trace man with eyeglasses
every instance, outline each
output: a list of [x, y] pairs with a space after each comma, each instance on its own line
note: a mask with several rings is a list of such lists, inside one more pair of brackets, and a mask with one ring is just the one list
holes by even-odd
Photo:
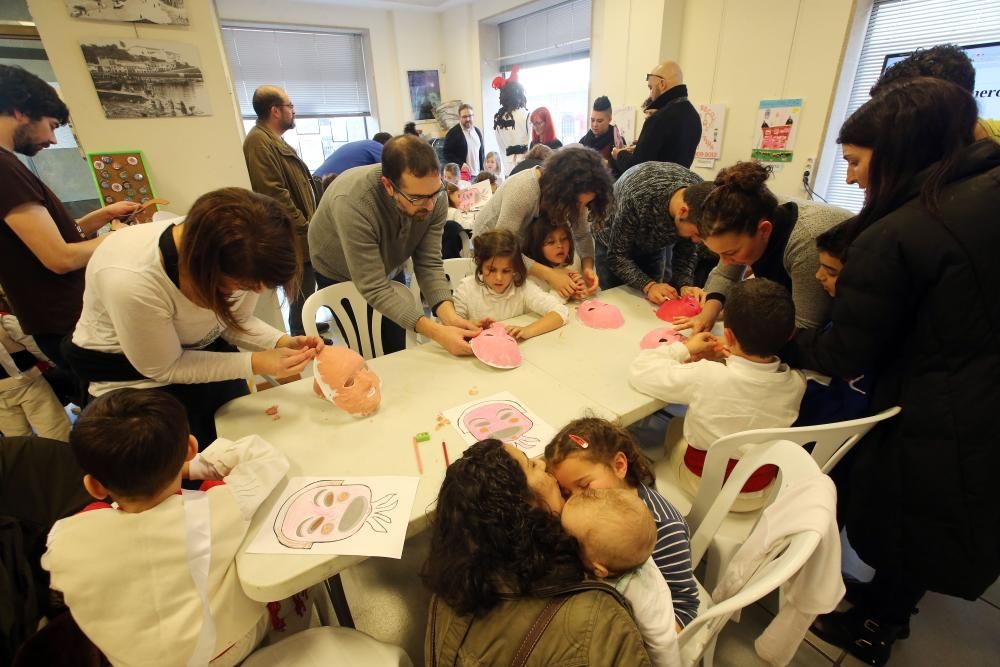
[[693, 162], [697, 146], [701, 139], [702, 127], [698, 112], [688, 98], [688, 90], [684, 84], [682, 70], [676, 62], [666, 60], [645, 76], [650, 95], [645, 104], [646, 119], [636, 143], [632, 146], [613, 149], [610, 163], [616, 176], [620, 175], [634, 165], [649, 161], [670, 162], [689, 168]]
[[295, 127], [295, 108], [285, 91], [275, 86], [260, 86], [253, 94], [252, 103], [257, 116], [256, 126], [247, 134], [243, 148], [252, 188], [255, 192], [273, 197], [287, 211], [297, 228], [299, 245], [304, 261], [300, 292], [296, 295], [290, 295], [289, 332], [293, 336], [304, 335], [301, 312], [306, 298], [315, 291], [316, 278], [309, 257], [307, 234], [309, 222], [316, 208], [316, 197], [309, 168], [282, 137], [285, 132]]
[[[309, 243], [320, 287], [351, 280], [370, 307], [383, 315], [382, 341], [385, 354], [405, 348], [405, 330], [413, 330], [437, 342], [454, 355], [472, 354], [468, 339], [482, 331], [476, 325], [457, 316], [441, 258], [441, 238], [448, 206], [435, 152], [426, 142], [411, 134], [393, 137], [383, 148], [381, 164], [354, 168], [340, 175], [325, 192], [309, 227]], [[424, 298], [439, 321], [426, 316], [404, 283], [403, 265], [410, 257]]]
[[459, 107], [459, 123], [452, 127], [446, 135], [443, 150], [443, 156], [446, 163], [453, 163], [466, 166], [473, 177], [481, 171], [485, 162], [484, 142], [481, 131], [474, 124], [475, 114], [471, 105], [464, 103]]

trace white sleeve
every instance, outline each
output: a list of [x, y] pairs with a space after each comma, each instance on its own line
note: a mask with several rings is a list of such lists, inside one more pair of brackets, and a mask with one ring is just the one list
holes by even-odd
[[242, 292], [234, 309], [236, 320], [241, 323], [244, 331], [228, 327], [222, 334], [225, 340], [245, 350], [265, 351], [274, 349], [283, 332], [257, 318], [253, 314], [258, 298], [258, 294], [251, 292]]
[[119, 345], [131, 364], [146, 377], [166, 384], [192, 384], [244, 378], [251, 372], [251, 353], [213, 352], [183, 349], [175, 328], [171, 311], [162, 292], [157, 286], [131, 271], [121, 271], [110, 267], [97, 271], [91, 279], [101, 294], [103, 303], [114, 328]]
[[637, 575], [633, 577], [625, 590], [624, 595], [631, 605], [635, 621], [654, 667], [681, 667], [681, 661], [671, 594], [666, 581], [650, 557], [643, 565]]
[[526, 306], [533, 312], [541, 316], [554, 312], [560, 316], [564, 325], [568, 320], [568, 309], [560, 299], [543, 290], [536, 284], [530, 280], [526, 280], [522, 287]]
[[288, 460], [267, 441], [256, 435], [250, 435], [235, 441], [219, 438], [197, 456], [201, 460], [224, 477], [226, 489], [232, 493], [245, 519], [250, 520], [258, 507], [284, 478], [289, 468]]
[[52, 363], [50, 359], [39, 349], [32, 336], [24, 333], [15, 315], [1, 315], [0, 320], [3, 329], [11, 340], [21, 345], [38, 359], [45, 362]]
[[703, 363], [714, 363], [705, 361], [687, 364], [683, 363], [689, 359], [690, 355], [684, 343], [676, 342], [641, 351], [631, 364], [629, 371], [629, 382], [637, 390], [667, 402], [686, 404], [690, 402], [695, 387], [693, 382], [701, 372]]
[[459, 284], [453, 295], [453, 305], [458, 316], [466, 320], [469, 316], [469, 303], [474, 286], [475, 276], [466, 276]]

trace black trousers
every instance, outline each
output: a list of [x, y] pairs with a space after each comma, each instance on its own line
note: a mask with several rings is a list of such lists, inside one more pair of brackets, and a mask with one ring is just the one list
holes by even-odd
[[[383, 318], [381, 337], [384, 355], [404, 350], [406, 346], [406, 331], [396, 323], [387, 318]], [[316, 271], [316, 280], [320, 289], [345, 281], [333, 280]], [[401, 271], [390, 279], [405, 285], [405, 274]], [[366, 318], [371, 321], [373, 309], [369, 303], [366, 310]], [[358, 331], [364, 330], [362, 326], [358, 325]], [[337, 324], [338, 328], [344, 325]]]

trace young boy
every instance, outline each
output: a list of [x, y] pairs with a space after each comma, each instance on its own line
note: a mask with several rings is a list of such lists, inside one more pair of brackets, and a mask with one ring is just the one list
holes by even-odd
[[[244, 594], [236, 573], [235, 557], [255, 511], [287, 473], [288, 461], [261, 438], [252, 435], [235, 442], [220, 438], [198, 455], [198, 442], [189, 434], [185, 409], [170, 395], [154, 390], [120, 389], [95, 399], [77, 422], [69, 443], [84, 473], [85, 490], [100, 501], [110, 496], [117, 506], [99, 503], [53, 525], [42, 564], [51, 574], [51, 587], [61, 592], [81, 629], [115, 665], [234, 665], [247, 656], [261, 640], [268, 625], [264, 603], [252, 601]], [[181, 479], [225, 480], [206, 491], [181, 492]]]
[[[665, 401], [689, 406], [683, 425], [685, 444], [673, 452], [680, 477], [692, 493], [696, 491], [708, 448], [721, 437], [746, 430], [789, 427], [795, 421], [806, 385], [804, 374], [790, 369], [778, 359], [777, 353], [793, 334], [795, 323], [794, 304], [787, 290], [776, 282], [756, 277], [734, 285], [726, 303], [724, 340], [705, 332], [693, 336], [685, 343], [678, 342], [641, 352], [630, 367], [630, 382], [638, 390]], [[753, 474], [743, 488], [744, 495], [745, 509], [751, 509], [775, 476], [776, 472], [772, 466], [762, 468]], [[709, 360], [727, 355], [725, 364]], [[731, 459], [727, 470], [731, 472], [737, 461]]]
[[657, 537], [655, 522], [649, 510], [638, 494], [622, 489], [587, 489], [571, 496], [564, 506], [561, 519], [564, 530], [579, 542], [581, 558], [586, 569], [598, 578], [615, 580], [610, 582], [628, 601], [654, 667], [675, 667], [681, 664], [677, 639], [679, 627], [675, 620], [670, 589], [651, 556]]

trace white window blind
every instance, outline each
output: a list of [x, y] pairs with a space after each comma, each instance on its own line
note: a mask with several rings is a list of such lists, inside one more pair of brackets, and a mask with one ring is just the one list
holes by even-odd
[[499, 60], [505, 71], [510, 65], [534, 63], [587, 56], [590, 50], [590, 39], [592, 4], [591, 0], [573, 0], [499, 24]]
[[256, 117], [251, 104], [255, 88], [266, 84], [279, 86], [285, 90], [294, 105], [297, 116], [324, 116], [370, 115], [371, 109], [367, 80], [363, 38], [362, 34], [343, 32], [319, 32], [291, 29], [255, 28], [236, 26], [223, 26], [222, 32], [241, 112], [244, 117]]
[[[1000, 40], [1000, 2], [994, 0], [875, 0], [871, 14], [845, 116], [831, 119], [831, 127], [838, 129], [845, 119], [869, 99], [869, 90], [878, 78], [886, 55], [910, 51], [940, 44], [967, 46]], [[842, 159], [838, 148], [831, 157], [835, 162], [825, 189], [827, 201], [858, 212], [863, 204], [864, 194], [856, 185], [846, 185], [846, 164]]]

